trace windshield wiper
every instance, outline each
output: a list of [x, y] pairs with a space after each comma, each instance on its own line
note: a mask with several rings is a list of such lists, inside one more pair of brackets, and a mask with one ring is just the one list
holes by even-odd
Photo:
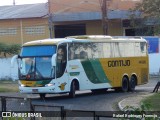
[[32, 60], [31, 66], [27, 74], [32, 73], [34, 72], [32, 72], [33, 66], [33, 62]]
[[36, 77], [36, 78], [41, 79], [43, 79], [44, 78], [38, 69], [36, 67], [35, 72], [36, 74], [37, 72]]
[[25, 79], [34, 79], [35, 77], [35, 72], [34, 65], [34, 61], [32, 60], [30, 67], [27, 74], [25, 75], [21, 75], [24, 76], [27, 78]]

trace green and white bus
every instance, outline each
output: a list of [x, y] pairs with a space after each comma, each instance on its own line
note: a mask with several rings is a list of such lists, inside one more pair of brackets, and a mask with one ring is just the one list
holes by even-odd
[[116, 37], [97, 35], [93, 35], [89, 36], [73, 36], [65, 38], [61, 38], [40, 40], [28, 42], [23, 44], [20, 55], [13, 56], [12, 63], [18, 58], [18, 64], [19, 82], [20, 84], [19, 89], [21, 93], [25, 93], [40, 94], [41, 97], [45, 97], [46, 94], [57, 93], [69, 93], [70, 97], [75, 97], [75, 91], [82, 90], [90, 90], [94, 92], [99, 91], [105, 91], [109, 89], [121, 90], [125, 92], [130, 91], [134, 91], [136, 85], [144, 84], [148, 82], [148, 73], [149, 71], [147, 47], [147, 43], [145, 39], [138, 37]]

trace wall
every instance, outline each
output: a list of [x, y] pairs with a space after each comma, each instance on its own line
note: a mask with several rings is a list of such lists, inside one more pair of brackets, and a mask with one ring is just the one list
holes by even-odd
[[1, 67], [0, 72], [0, 79], [1, 81], [4, 77], [4, 79], [12, 78], [14, 80], [18, 79], [18, 75], [17, 77], [18, 73], [18, 68], [17, 70], [18, 67], [16, 62], [14, 68], [11, 68], [11, 58], [0, 58], [0, 69]]
[[149, 73], [152, 74], [160, 74], [160, 53], [157, 54], [157, 53], [153, 54], [149, 54]]
[[[11, 62], [10, 64], [11, 58], [0, 58], [0, 69], [1, 67], [0, 72], [0, 80], [4, 78], [11, 78], [15, 80], [16, 79], [18, 79], [18, 71], [17, 69], [18, 67], [16, 62], [15, 65], [12, 69], [11, 66]], [[156, 54], [158, 53], [153, 53], [155, 54], [149, 54], [149, 73], [152, 74], [159, 74], [160, 70], [160, 53]]]
[[108, 23], [108, 34], [112, 36], [123, 36], [123, 34], [122, 21], [120, 20], [110, 20]]
[[[102, 25], [102, 21], [88, 21], [90, 22], [86, 22], [86, 34], [89, 35], [102, 35], [103, 33]], [[123, 34], [123, 30], [121, 20], [110, 20], [108, 23], [108, 34], [112, 36], [122, 36]]]
[[[0, 20], [0, 42], [9, 43], [9, 44], [16, 43], [20, 44], [23, 43], [34, 40], [41, 39], [49, 38], [49, 32], [48, 23], [48, 19], [46, 18], [32, 18], [30, 19], [20, 19], [4, 20]], [[38, 26], [42, 26], [43, 28], [42, 34], [37, 33], [39, 32], [42, 32], [40, 31], [37, 32], [35, 27], [37, 27]], [[28, 30], [30, 31], [27, 31]]]
[[148, 40], [148, 44], [149, 48], [148, 47], [149, 55], [149, 70], [150, 74], [160, 74], [160, 38], [158, 37], [146, 37], [144, 38]]
[[90, 22], [86, 22], [86, 34], [89, 35], [102, 35], [103, 34], [102, 23], [101, 21], [88, 21]]

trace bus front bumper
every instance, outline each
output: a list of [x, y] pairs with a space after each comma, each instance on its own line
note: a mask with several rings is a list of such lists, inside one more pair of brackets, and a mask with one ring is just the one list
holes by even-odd
[[55, 93], [55, 87], [54, 86], [42, 87], [27, 87], [19, 86], [19, 89], [20, 93], [36, 93], [34, 94], [38, 93], [36, 94], [43, 93]]

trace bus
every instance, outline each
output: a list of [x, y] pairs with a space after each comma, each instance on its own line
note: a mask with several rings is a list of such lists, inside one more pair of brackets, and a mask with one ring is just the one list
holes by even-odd
[[149, 70], [148, 53], [147, 44], [146, 40], [140, 37], [125, 37], [121, 36], [113, 37], [115, 36], [92, 35], [83, 35], [79, 36], [72, 36], [64, 38], [59, 38], [39, 40], [28, 42], [23, 45], [20, 54], [13, 57], [11, 61], [12, 65], [17, 59], [18, 63], [18, 74], [20, 86], [19, 87], [20, 93], [26, 93], [39, 94], [41, 98], [44, 98], [46, 94], [58, 93], [69, 93], [69, 97], [75, 97], [75, 92], [82, 90], [90, 90], [93, 92], [103, 92], [109, 89], [114, 89], [118, 92], [120, 90], [124, 92], [130, 91], [134, 91], [136, 86], [139, 85], [144, 84], [148, 82], [149, 74], [148, 76]]

